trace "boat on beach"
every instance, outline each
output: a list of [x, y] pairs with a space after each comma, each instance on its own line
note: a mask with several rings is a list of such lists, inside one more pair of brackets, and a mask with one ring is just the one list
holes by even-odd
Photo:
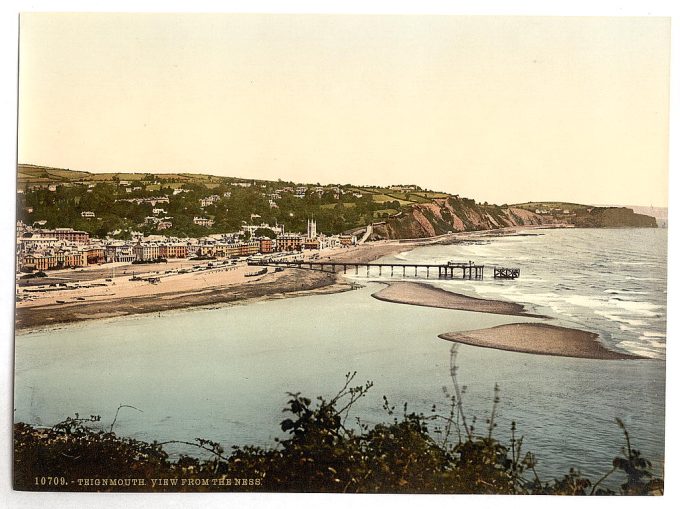
[[265, 267], [255, 272], [247, 273], [244, 275], [247, 277], [254, 277], [266, 274], [268, 271], [267, 267]]

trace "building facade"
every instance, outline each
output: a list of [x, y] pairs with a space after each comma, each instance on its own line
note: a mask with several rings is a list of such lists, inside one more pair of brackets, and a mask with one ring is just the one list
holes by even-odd
[[303, 241], [303, 237], [298, 234], [284, 234], [278, 236], [276, 240], [277, 244], [276, 251], [298, 251], [302, 249]]

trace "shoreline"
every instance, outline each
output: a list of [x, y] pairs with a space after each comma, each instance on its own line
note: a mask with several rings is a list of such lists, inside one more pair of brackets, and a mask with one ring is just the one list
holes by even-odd
[[[342, 273], [290, 268], [280, 272], [269, 272], [261, 277], [249, 278], [245, 274], [253, 268], [243, 265], [234, 267], [219, 266], [202, 272], [163, 277], [163, 284], [130, 283], [127, 275], [109, 281], [109, 285], [101, 284], [39, 296], [36, 300], [16, 303], [15, 334], [37, 332], [90, 321], [173, 311], [180, 311], [246, 304], [276, 299], [337, 293], [352, 290], [355, 286]], [[641, 359], [645, 357], [613, 351], [603, 346], [595, 333], [538, 323], [514, 324], [471, 331], [442, 333], [441, 339], [482, 347], [526, 353], [600, 359]], [[459, 294], [421, 282], [393, 281], [370, 296], [385, 302], [551, 320], [548, 316], [528, 312], [524, 305], [512, 302], [480, 298]], [[489, 231], [459, 232], [431, 238], [378, 241], [338, 250], [309, 254], [304, 257], [337, 262], [364, 263], [421, 246], [453, 243], [485, 236], [521, 235], [521, 231], [547, 228], [542, 225], [538, 227], [511, 227]], [[82, 282], [94, 283], [93, 273], [100, 275], [109, 268], [94, 268], [79, 274]], [[192, 264], [190, 260], [173, 260], [166, 268], [176, 265]], [[76, 298], [68, 303], [55, 297]], [[139, 270], [140, 266], [128, 266], [127, 270]]]
[[[289, 298], [307, 295], [335, 293], [351, 290], [353, 286], [338, 273], [324, 272], [313, 270], [287, 268], [281, 272], [270, 272], [260, 277], [250, 278], [245, 275], [253, 269], [246, 265], [208, 269], [201, 272], [168, 276], [161, 275], [163, 281], [157, 285], [144, 282], [131, 282], [128, 276], [136, 271], [156, 269], [160, 267], [137, 266], [125, 266], [126, 274], [106, 280], [101, 275], [107, 268], [97, 267], [81, 273], [67, 272], [55, 273], [52, 280], [59, 280], [62, 276], [80, 277], [79, 282], [87, 285], [76, 289], [50, 291], [37, 295], [31, 300], [17, 302], [15, 306], [15, 333], [32, 332], [84, 321], [219, 305], [242, 304], [270, 299]], [[405, 247], [414, 247], [427, 244], [428, 238], [420, 241], [384, 241], [318, 253], [322, 255], [320, 259], [327, 259], [339, 262], [367, 262], [403, 251]], [[188, 260], [174, 261], [161, 267], [165, 269], [193, 264]], [[101, 279], [91, 279], [92, 272], [96, 272]], [[123, 267], [115, 269], [121, 272]]]
[[[202, 263], [185, 259], [174, 259], [163, 265], [106, 264], [76, 271], [66, 270], [51, 272], [46, 284], [61, 281], [86, 285], [75, 289], [53, 291], [15, 303], [14, 333], [32, 332], [84, 321], [218, 305], [254, 302], [264, 300], [349, 291], [351, 287], [342, 274], [289, 268], [279, 273], [271, 272], [261, 277], [251, 279], [243, 276], [251, 269], [244, 265], [230, 268], [219, 267], [196, 274], [187, 274], [167, 276], [160, 274], [160, 270], [189, 266]], [[306, 259], [319, 254], [319, 259], [340, 262], [367, 262], [422, 246], [455, 243], [483, 236], [513, 235], [520, 231], [538, 229], [538, 225], [526, 225], [487, 230], [457, 232], [427, 238], [382, 240], [323, 252], [303, 253]], [[129, 275], [143, 273], [162, 276], [163, 282], [156, 285], [139, 282], [130, 284]], [[539, 225], [542, 230], [549, 225]]]

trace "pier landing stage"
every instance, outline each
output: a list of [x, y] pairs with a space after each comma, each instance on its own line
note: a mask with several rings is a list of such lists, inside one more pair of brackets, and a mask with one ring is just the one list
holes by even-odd
[[[391, 263], [362, 263], [289, 260], [264, 259], [248, 261], [249, 265], [284, 267], [312, 270], [318, 270], [326, 272], [341, 272], [345, 274], [353, 269], [356, 276], [365, 271], [366, 276], [376, 276], [388, 275], [392, 277], [397, 276], [423, 277], [428, 278], [435, 275], [440, 279], [483, 279], [485, 266], [470, 261], [466, 263], [450, 262], [443, 264], [413, 264]], [[512, 269], [500, 267], [494, 267], [494, 279], [514, 279], [519, 277], [519, 269]]]

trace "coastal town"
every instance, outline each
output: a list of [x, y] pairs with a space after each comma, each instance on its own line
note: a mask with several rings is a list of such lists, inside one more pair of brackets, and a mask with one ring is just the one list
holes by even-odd
[[[92, 238], [87, 232], [66, 228], [42, 229], [17, 222], [17, 269], [16, 292], [17, 309], [31, 309], [30, 317], [40, 315], [37, 308], [77, 304], [79, 308], [88, 303], [117, 300], [121, 302], [137, 297], [148, 300], [163, 294], [177, 294], [213, 288], [222, 290], [260, 281], [268, 270], [250, 271], [247, 262], [264, 258], [284, 260], [318, 258], [320, 253], [329, 254], [357, 246], [356, 235], [326, 235], [317, 231], [316, 220], [308, 219], [305, 233], [286, 232], [283, 226], [263, 224], [245, 226], [237, 232], [182, 239], [160, 235], [144, 235], [136, 231], [131, 241]], [[317, 286], [317, 277], [298, 277], [283, 286], [287, 289]], [[53, 308], [48, 319], [53, 320], [62, 313]], [[277, 288], [277, 282], [266, 280], [272, 290]], [[258, 294], [266, 294], [268, 288], [258, 288]], [[269, 278], [280, 279], [280, 275], [271, 273]], [[264, 230], [272, 236], [261, 235]]]
[[[26, 328], [99, 317], [137, 314], [305, 292], [336, 291], [354, 288], [354, 284], [323, 270], [338, 267], [343, 274], [349, 264], [365, 264], [412, 246], [496, 230], [532, 227], [655, 225], [654, 219], [623, 208], [600, 208], [555, 202], [532, 202], [514, 205], [494, 205], [409, 184], [396, 184], [378, 187], [242, 179], [199, 174], [95, 173], [31, 165], [19, 165], [17, 187], [16, 259], [16, 327]], [[294, 264], [304, 259], [322, 270], [296, 270]], [[475, 266], [475, 277], [483, 275], [483, 266]], [[470, 261], [467, 276], [474, 274]]]
[[[45, 271], [63, 269], [73, 269], [118, 262], [138, 264], [166, 262], [170, 259], [211, 260], [230, 260], [265, 254], [289, 254], [295, 252], [332, 249], [357, 245], [356, 235], [327, 235], [317, 232], [315, 220], [309, 219], [306, 233], [286, 233], [284, 226], [258, 225], [246, 225], [238, 232], [210, 235], [203, 237], [182, 239], [161, 235], [144, 235], [140, 232], [134, 232], [132, 241], [90, 238], [89, 233], [68, 228], [42, 229], [27, 225], [21, 221], [17, 222], [17, 239], [16, 264], [18, 273], [31, 274], [35, 271]], [[257, 233], [262, 231], [274, 232], [274, 239]]]
[[[77, 272], [83, 277], [94, 274], [97, 268], [110, 267], [111, 274], [122, 267], [131, 266], [136, 274], [149, 272], [159, 281], [153, 264], [168, 264], [164, 274], [192, 271], [194, 266], [237, 265], [249, 258], [260, 256], [281, 257], [348, 248], [358, 243], [356, 229], [344, 229], [345, 223], [331, 225], [332, 232], [322, 231], [317, 227], [318, 217], [329, 226], [328, 216], [335, 213], [328, 209], [337, 205], [353, 212], [365, 209], [355, 203], [363, 197], [358, 191], [336, 186], [306, 186], [205, 176], [136, 174], [99, 175], [23, 165], [19, 169], [17, 196], [16, 249], [17, 301], [29, 300], [39, 291], [52, 291], [65, 286], [56, 280]], [[374, 205], [366, 210], [366, 219], [376, 217], [374, 210], [386, 206], [369, 198], [362, 201]], [[353, 216], [346, 221], [358, 225], [365, 217]], [[187, 262], [187, 267], [175, 268], [176, 262]]]
[[341, 291], [358, 286], [327, 272], [252, 266], [264, 261], [326, 260], [335, 262], [366, 263], [404, 248], [403, 241], [381, 238], [373, 233], [390, 217], [402, 217], [402, 206], [449, 195], [425, 191], [415, 185], [395, 185], [378, 188], [362, 188], [349, 185], [320, 185], [252, 180], [196, 174], [102, 173], [75, 172], [65, 169], [20, 165], [18, 171], [16, 239], [16, 327], [20, 329], [105, 317], [119, 316], [245, 301], [281, 295]]

